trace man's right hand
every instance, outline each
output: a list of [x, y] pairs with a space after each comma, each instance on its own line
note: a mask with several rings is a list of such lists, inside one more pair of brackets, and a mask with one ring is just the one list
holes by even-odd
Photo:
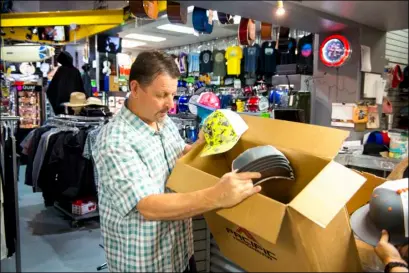
[[220, 180], [213, 188], [215, 195], [214, 194], [216, 204], [221, 208], [227, 208], [232, 207], [236, 205], [245, 199], [261, 191], [261, 186], [254, 187], [253, 184], [252, 179], [260, 178], [262, 174], [253, 172], [247, 172], [239, 173], [235, 172], [226, 173]]
[[393, 245], [389, 242], [389, 235], [387, 231], [383, 229], [381, 238], [379, 242], [375, 248], [375, 251], [378, 256], [383, 263], [385, 265], [386, 265], [391, 262], [399, 262], [406, 263], [402, 258], [398, 249]]

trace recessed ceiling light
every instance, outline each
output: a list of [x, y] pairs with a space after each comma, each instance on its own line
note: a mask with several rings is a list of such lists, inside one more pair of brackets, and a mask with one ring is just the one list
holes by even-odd
[[166, 40], [166, 38], [154, 36], [141, 34], [132, 33], [125, 35], [125, 38], [140, 40], [144, 41], [157, 42], [161, 42]]
[[145, 42], [130, 40], [123, 39], [121, 44], [123, 48], [132, 48], [144, 45], [146, 45], [146, 43]]
[[158, 29], [170, 31], [183, 33], [190, 34], [194, 34], [194, 29], [191, 27], [182, 26], [174, 24], [165, 24], [157, 27]]

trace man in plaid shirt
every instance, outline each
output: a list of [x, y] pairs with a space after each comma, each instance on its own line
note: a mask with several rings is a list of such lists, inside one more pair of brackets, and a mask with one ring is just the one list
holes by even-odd
[[186, 145], [180, 135], [176, 126], [167, 115], [168, 110], [173, 107], [179, 73], [173, 58], [159, 52], [144, 52], [139, 54], [131, 69], [129, 82], [131, 93], [124, 106], [111, 122], [104, 126], [98, 135], [93, 154], [100, 182], [98, 187], [100, 219], [108, 267], [111, 272], [195, 272], [195, 265], [193, 255], [193, 238], [191, 217], [216, 209], [233, 206], [255, 193], [260, 192], [261, 187], [253, 187], [251, 179], [257, 178], [261, 175], [257, 173], [229, 173], [223, 176], [215, 186], [204, 190], [188, 193], [172, 193], [166, 187], [166, 182], [178, 158], [191, 149], [191, 145]]

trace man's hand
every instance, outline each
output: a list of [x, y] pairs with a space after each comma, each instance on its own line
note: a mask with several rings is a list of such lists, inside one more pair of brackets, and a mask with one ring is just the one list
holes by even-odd
[[235, 172], [226, 173], [220, 180], [213, 188], [214, 197], [217, 207], [223, 208], [227, 208], [232, 207], [243, 201], [245, 199], [261, 191], [261, 187], [259, 186], [254, 187], [251, 179], [261, 178], [261, 174], [259, 173], [249, 172], [239, 173]]
[[[402, 258], [397, 248], [389, 242], [389, 235], [387, 231], [383, 229], [381, 238], [378, 244], [375, 248], [375, 251], [378, 256], [383, 263], [385, 265], [386, 265], [391, 262], [399, 262], [407, 264]], [[406, 249], [407, 251], [407, 246]]]

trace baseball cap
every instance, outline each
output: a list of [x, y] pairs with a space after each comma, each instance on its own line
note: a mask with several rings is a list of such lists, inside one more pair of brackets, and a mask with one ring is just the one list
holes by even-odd
[[397, 245], [408, 244], [408, 178], [392, 181], [386, 182], [374, 189], [374, 190], [369, 203], [356, 211], [352, 214], [350, 223], [353, 231], [361, 240], [373, 246], [376, 246], [380, 239], [382, 230], [387, 230], [390, 236], [390, 243]]
[[223, 153], [233, 148], [243, 134], [248, 128], [248, 126], [240, 116], [240, 115], [230, 110], [226, 109], [218, 109], [209, 115], [205, 120], [203, 124], [203, 132], [206, 142], [206, 144], [200, 155], [202, 157], [210, 155], [218, 154]]

